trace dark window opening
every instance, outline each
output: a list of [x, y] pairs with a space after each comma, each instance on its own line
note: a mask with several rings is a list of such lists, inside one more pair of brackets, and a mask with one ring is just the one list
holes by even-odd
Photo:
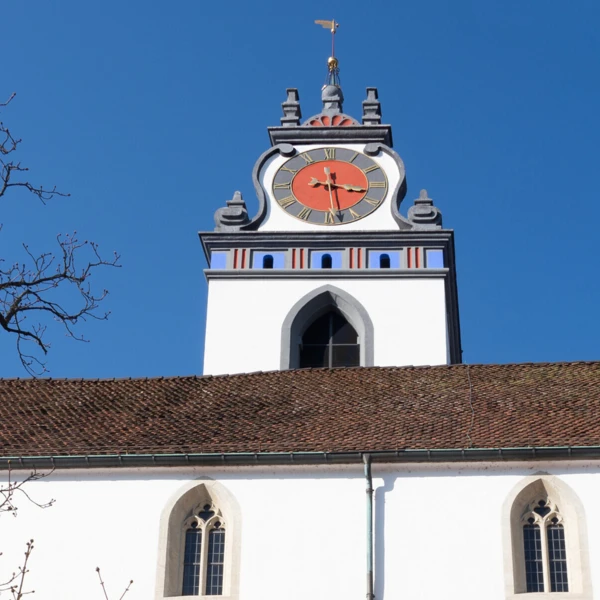
[[272, 255], [265, 255], [263, 258], [263, 268], [266, 269], [273, 269], [274, 265], [274, 259]]
[[324, 269], [331, 269], [332, 267], [332, 256], [329, 254], [323, 254], [321, 260], [321, 267]]
[[389, 268], [391, 267], [390, 256], [387, 254], [381, 254], [380, 257], [380, 268]]
[[548, 548], [548, 552], [550, 575], [550, 586], [552, 592], [568, 592], [568, 581], [566, 551], [565, 537], [563, 525], [558, 523], [558, 519], [553, 518], [550, 525], [547, 528]]
[[529, 524], [523, 526], [526, 584], [527, 592], [544, 592], [542, 550], [540, 530], [539, 526], [533, 523], [533, 519], [529, 519]]
[[217, 521], [214, 529], [210, 531], [207, 561], [207, 572], [206, 595], [222, 595], [223, 587], [224, 563], [225, 537], [225, 531]]
[[183, 584], [182, 596], [194, 595], [198, 595], [200, 587], [200, 572], [201, 550], [202, 534], [201, 530], [197, 528], [197, 524], [195, 522], [186, 532], [185, 540], [184, 559]]
[[338, 312], [332, 310], [314, 321], [307, 329], [302, 337], [302, 342], [300, 348], [300, 368], [321, 367], [347, 367], [360, 365], [360, 347], [357, 333], [350, 323]]

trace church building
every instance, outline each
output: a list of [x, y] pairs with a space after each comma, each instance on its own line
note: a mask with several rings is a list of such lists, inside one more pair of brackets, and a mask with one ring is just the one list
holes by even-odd
[[198, 234], [207, 262], [208, 301], [203, 376], [108, 380], [0, 379], [0, 466], [15, 482], [37, 473], [13, 498], [19, 517], [3, 514], [0, 523], [0, 578], [21, 566], [27, 540], [35, 539], [23, 588], [36, 590], [35, 597], [65, 600], [100, 597], [95, 569], [98, 565], [114, 599], [134, 579], [125, 599], [156, 600], [217, 597], [223, 600], [441, 600], [591, 600], [600, 586], [600, 519], [596, 506], [600, 485], [600, 363], [462, 365], [454, 231], [443, 226], [441, 212], [423, 189], [406, 212], [400, 208], [407, 193], [405, 165], [393, 146], [392, 126], [384, 123], [377, 88], [367, 87], [360, 119], [345, 113], [336, 57], [330, 57], [320, 113], [303, 119], [298, 90], [288, 88], [279, 125], [267, 128], [270, 145], [257, 160], [252, 173], [259, 211], [251, 215], [239, 191], [215, 214], [215, 229]]

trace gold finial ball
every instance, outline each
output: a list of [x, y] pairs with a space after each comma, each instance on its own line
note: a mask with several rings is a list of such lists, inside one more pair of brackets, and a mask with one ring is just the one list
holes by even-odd
[[330, 71], [332, 71], [338, 68], [338, 59], [334, 57], [329, 57], [328, 62], [328, 67]]

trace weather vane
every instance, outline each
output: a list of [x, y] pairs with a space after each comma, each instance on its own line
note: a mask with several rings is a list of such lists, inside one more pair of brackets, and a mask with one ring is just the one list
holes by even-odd
[[331, 55], [328, 60], [328, 72], [325, 83], [325, 86], [330, 85], [335, 85], [340, 86], [339, 68], [339, 64], [338, 60], [335, 56], [335, 36], [339, 23], [334, 20], [316, 20], [315, 24], [321, 25], [324, 29], [329, 29], [331, 33], [332, 46]]

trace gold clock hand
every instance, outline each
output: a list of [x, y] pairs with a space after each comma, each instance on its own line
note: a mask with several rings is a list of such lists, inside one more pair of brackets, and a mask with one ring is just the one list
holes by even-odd
[[332, 192], [332, 182], [330, 178], [330, 170], [328, 167], [324, 167], [324, 171], [326, 175], [327, 179], [326, 182], [329, 194], [331, 206], [331, 210], [334, 211], [333, 197]]
[[366, 189], [358, 186], [354, 186], [350, 184], [338, 184], [331, 181], [327, 181], [323, 182], [313, 177], [308, 183], [309, 186], [314, 187], [319, 185], [337, 187], [337, 188], [341, 187], [348, 191], [364, 192]]

